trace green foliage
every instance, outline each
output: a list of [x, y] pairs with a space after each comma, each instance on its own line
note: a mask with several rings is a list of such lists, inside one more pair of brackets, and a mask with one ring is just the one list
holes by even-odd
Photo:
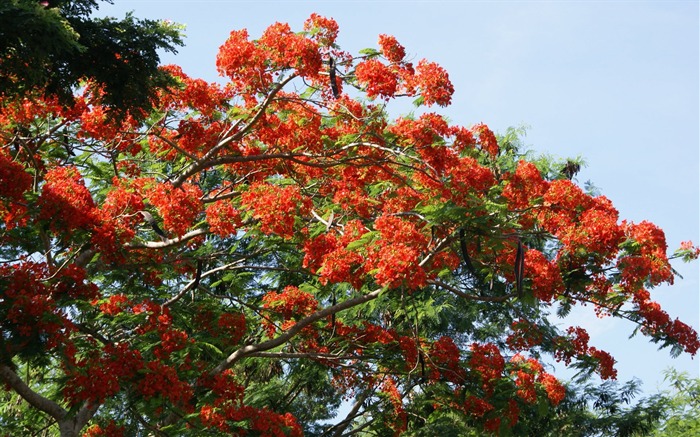
[[174, 52], [182, 42], [179, 26], [164, 22], [136, 19], [131, 14], [120, 20], [113, 18], [94, 18], [90, 16], [98, 6], [97, 1], [87, 0], [54, 2], [58, 6], [46, 8], [34, 0], [5, 0], [0, 5], [0, 76], [0, 95], [23, 97], [30, 97], [38, 91], [58, 97], [61, 102], [70, 103], [75, 89], [88, 79], [104, 91], [103, 102], [116, 113], [122, 114], [132, 110], [149, 110], [156, 89], [174, 83], [170, 77], [159, 69], [159, 50]]
[[[58, 427], [56, 422], [46, 414], [35, 408], [31, 408], [23, 398], [13, 391], [0, 390], [0, 433], [4, 436], [15, 436], [50, 437], [58, 436]], [[18, 374], [22, 375], [24, 381], [30, 386], [40, 391], [44, 394], [51, 394], [58, 391], [59, 385], [52, 378], [50, 374], [45, 374], [41, 368], [20, 364], [16, 370]]]
[[692, 437], [700, 435], [700, 378], [692, 378], [686, 373], [670, 369], [665, 372], [665, 380], [671, 385], [671, 389], [662, 393], [664, 412], [664, 419], [650, 436], [657, 437]]

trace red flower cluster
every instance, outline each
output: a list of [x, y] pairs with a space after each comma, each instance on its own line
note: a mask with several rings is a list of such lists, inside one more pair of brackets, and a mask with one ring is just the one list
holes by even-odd
[[526, 402], [534, 404], [537, 400], [537, 385], [543, 388], [552, 404], [557, 405], [564, 399], [566, 392], [565, 387], [552, 375], [544, 371], [543, 366], [536, 360], [532, 358], [525, 358], [518, 354], [512, 358], [511, 363], [517, 367], [510, 373], [515, 376], [515, 383], [518, 388], [517, 395]]
[[94, 201], [76, 167], [55, 167], [47, 172], [45, 176], [45, 183], [38, 201], [41, 209], [39, 219], [48, 221], [51, 228], [56, 231], [66, 231], [70, 235], [74, 230], [91, 228], [96, 222], [96, 214]]
[[623, 238], [623, 232], [618, 222], [618, 213], [609, 200], [603, 196], [593, 198], [582, 191], [579, 187], [568, 179], [552, 181], [543, 197], [543, 207], [539, 212], [538, 217], [544, 228], [563, 243], [565, 252], [571, 255], [575, 253], [577, 257], [595, 254], [598, 264], [614, 259], [618, 252], [618, 247]]
[[365, 92], [369, 98], [373, 98], [378, 97], [387, 99], [395, 96], [396, 93], [399, 88], [399, 77], [395, 71], [395, 69], [388, 66], [376, 59], [369, 59], [358, 64], [356, 68], [355, 73], [358, 81], [365, 86]]
[[401, 187], [394, 190], [388, 191], [382, 195], [382, 212], [387, 215], [400, 213], [413, 210], [424, 197], [420, 192], [409, 187]]
[[405, 358], [407, 367], [409, 370], [414, 369], [418, 361], [419, 352], [418, 349], [417, 340], [413, 338], [406, 336], [399, 336], [398, 343], [403, 355]]
[[466, 205], [465, 197], [467, 199], [471, 193], [483, 193], [495, 184], [495, 178], [493, 172], [489, 169], [480, 165], [473, 157], [465, 157], [459, 159], [457, 164], [449, 170], [450, 185], [453, 189], [451, 196], [457, 205]]
[[0, 325], [5, 333], [5, 347], [9, 348], [6, 352], [12, 354], [22, 350], [52, 350], [70, 343], [69, 339], [74, 329], [73, 325], [63, 308], [73, 303], [73, 299], [92, 299], [97, 296], [97, 286], [86, 280], [86, 275], [83, 269], [74, 265], [65, 266], [63, 270], [52, 273], [45, 263], [23, 262], [0, 266], [0, 313], [3, 317], [0, 321]]
[[368, 273], [373, 271], [377, 282], [381, 285], [394, 288], [404, 285], [411, 289], [416, 289], [426, 284], [427, 276], [424, 268], [420, 266], [422, 252], [427, 243], [427, 238], [413, 223], [395, 216], [384, 216], [375, 219], [375, 229], [380, 232], [381, 238], [372, 249], [365, 264], [365, 269]]
[[338, 176], [339, 180], [331, 182], [332, 186], [333, 203], [363, 218], [370, 218], [376, 210], [376, 204], [370, 199], [365, 191], [366, 187], [377, 179], [378, 175], [365, 169], [359, 169], [353, 166], [342, 168], [342, 170]]
[[415, 69], [411, 63], [404, 61], [405, 55], [405, 49], [397, 42], [395, 38], [387, 35], [381, 35], [379, 41], [382, 55], [390, 62], [389, 66], [377, 59], [367, 59], [361, 62], [356, 66], [355, 75], [359, 83], [365, 87], [365, 92], [369, 98], [379, 97], [389, 99], [401, 93], [411, 96], [418, 94], [422, 99], [422, 104], [429, 106], [435, 104], [446, 106], [450, 104], [454, 88], [446, 71], [437, 64], [423, 59], [419, 61]]
[[400, 44], [398, 42], [395, 37], [388, 35], [380, 34], [378, 43], [380, 47], [381, 53], [388, 61], [392, 63], [397, 64], [401, 63], [404, 59], [406, 55], [405, 48]]
[[529, 249], [525, 254], [525, 269], [526, 275], [532, 280], [531, 289], [534, 296], [545, 302], [551, 302], [553, 298], [563, 292], [565, 288], [558, 265], [555, 261], [549, 261], [541, 251]]
[[160, 344], [154, 348], [153, 352], [156, 357], [162, 360], [167, 359], [171, 353], [184, 349], [190, 340], [186, 332], [176, 329], [168, 327], [160, 330]]
[[[211, 388], [216, 397], [212, 405], [205, 405], [200, 409], [199, 418], [204, 426], [215, 428], [221, 431], [238, 435], [246, 434], [246, 429], [256, 432], [263, 437], [301, 437], [303, 432], [293, 415], [289, 413], [283, 414], [274, 413], [266, 408], [258, 409], [243, 404], [244, 388], [235, 381], [233, 374], [229, 369], [213, 378], [206, 378], [205, 385]], [[242, 422], [247, 422], [248, 426], [244, 428]]]
[[454, 87], [449, 78], [447, 71], [436, 63], [423, 59], [419, 61], [416, 67], [416, 74], [410, 82], [412, 86], [418, 88], [420, 96], [423, 97], [425, 106], [431, 106], [434, 104], [441, 106], [448, 106], [451, 102], [451, 98], [454, 91]]
[[691, 355], [695, 355], [700, 347], [700, 340], [694, 329], [677, 319], [672, 321], [668, 313], [662, 310], [660, 305], [656, 302], [650, 300], [650, 295], [647, 290], [641, 289], [636, 292], [633, 299], [639, 314], [643, 320], [642, 332], [652, 336], [657, 336], [663, 333], [677, 342]]
[[[388, 127], [388, 131], [397, 136], [399, 144], [407, 148], [414, 148], [419, 151], [424, 148], [432, 146], [444, 146], [442, 138], [450, 134], [450, 127], [443, 117], [434, 113], [424, 113], [417, 120], [402, 117], [396, 120], [392, 125]], [[434, 162], [429, 164], [436, 169], [444, 169], [445, 163], [437, 166]]]
[[241, 220], [240, 213], [233, 205], [230, 201], [224, 200], [219, 200], [209, 205], [206, 209], [206, 216], [210, 231], [215, 234], [223, 238], [235, 235], [236, 231], [242, 222]]
[[597, 370], [602, 380], [609, 379], [617, 379], [617, 371], [614, 367], [616, 360], [607, 352], [599, 350], [594, 347], [589, 347], [588, 354], [598, 362]]
[[71, 404], [75, 405], [87, 400], [99, 404], [106, 399], [115, 395], [122, 389], [122, 385], [136, 376], [138, 371], [142, 369], [144, 365], [140, 351], [131, 349], [127, 343], [106, 344], [101, 351], [93, 351], [89, 356], [76, 360], [72, 357], [68, 357], [71, 366], [66, 366], [65, 370], [68, 380], [64, 388], [64, 394]]
[[12, 160], [5, 149], [0, 149], [0, 217], [4, 221], [7, 228], [10, 229], [16, 224], [21, 223], [21, 218], [26, 211], [26, 207], [20, 204], [24, 194], [31, 186], [32, 182], [32, 178], [30, 174], [26, 172], [23, 165]]
[[322, 284], [348, 282], [358, 289], [361, 287], [362, 276], [360, 274], [361, 266], [364, 259], [359, 253], [350, 251], [343, 247], [339, 247], [324, 256], [320, 271], [320, 280]]
[[[284, 321], [296, 320], [309, 315], [316, 311], [318, 307], [318, 302], [312, 294], [305, 292], [294, 286], [286, 286], [280, 294], [272, 291], [263, 296], [263, 304], [264, 308], [270, 309], [281, 316]], [[269, 336], [272, 337], [277, 328], [269, 320], [264, 322]], [[284, 324], [283, 328], [291, 327], [293, 324]]]
[[304, 254], [303, 267], [309, 269], [313, 272], [320, 274], [320, 282], [324, 284], [347, 282], [359, 288], [362, 282], [363, 264], [364, 259], [358, 252], [346, 249], [348, 245], [359, 238], [366, 232], [366, 228], [358, 221], [351, 221], [346, 224], [343, 234], [339, 237], [332, 233], [326, 233], [305, 242], [304, 247]]
[[443, 336], [431, 345], [430, 354], [430, 358], [432, 362], [436, 367], [431, 374], [431, 379], [437, 379], [441, 373], [449, 382], [460, 383], [464, 381], [466, 374], [466, 370], [460, 366], [460, 353], [459, 349], [451, 338], [447, 336]]
[[518, 162], [515, 173], [510, 175], [508, 183], [505, 187], [502, 194], [508, 201], [509, 207], [514, 210], [524, 210], [530, 207], [535, 202], [542, 198], [547, 191], [548, 187], [548, 183], [543, 179], [540, 172], [533, 163], [522, 160]]
[[231, 91], [220, 88], [222, 87], [215, 83], [208, 83], [201, 79], [194, 79], [185, 74], [179, 66], [175, 65], [168, 65], [161, 68], [165, 71], [176, 78], [180, 81], [181, 86], [169, 89], [167, 93], [161, 98], [168, 99], [168, 103], [184, 108], [190, 108], [200, 113], [206, 117], [212, 117], [217, 109], [231, 97]]
[[542, 344], [543, 339], [543, 335], [538, 326], [524, 319], [515, 320], [511, 325], [512, 333], [507, 336], [506, 343], [508, 344], [509, 348], [515, 351], [525, 351], [531, 348]]
[[388, 426], [394, 430], [395, 435], [399, 435], [407, 429], [407, 414], [404, 408], [403, 403], [402, 396], [393, 377], [387, 376], [382, 382], [379, 391], [387, 397], [393, 407], [393, 412]]
[[582, 246], [589, 253], [594, 253], [598, 254], [600, 258], [608, 260], [613, 258], [618, 253], [618, 247], [623, 238], [623, 234], [622, 230], [618, 224], [618, 212], [613, 206], [609, 199], [603, 196], [592, 198], [593, 203], [590, 209], [586, 210], [580, 215], [578, 225], [578, 232], [574, 235], [562, 235], [561, 239], [563, 243], [571, 247], [578, 245]]
[[97, 424], [90, 426], [82, 435], [82, 437], [124, 437], [126, 430], [124, 426], [120, 426], [111, 420], [105, 428]]
[[555, 180], [549, 183], [548, 188], [543, 197], [543, 203], [545, 207], [540, 215], [540, 220], [544, 228], [553, 235], [559, 235], [560, 229], [566, 229], [574, 226], [579, 214], [592, 206], [592, 199], [571, 181], [565, 179], [563, 180]]
[[427, 282], [427, 276], [423, 268], [419, 265], [421, 260], [420, 254], [417, 249], [401, 243], [397, 243], [386, 245], [381, 247], [376, 254], [376, 272], [374, 276], [379, 284], [391, 288], [396, 288], [404, 285], [410, 289], [416, 289], [424, 286]]
[[145, 371], [137, 384], [138, 391], [147, 399], [157, 397], [168, 400], [174, 405], [187, 411], [191, 411], [192, 407], [189, 401], [193, 395], [193, 388], [189, 383], [180, 379], [177, 373], [176, 369], [160, 361], [150, 361], [145, 364]]
[[247, 29], [231, 31], [228, 39], [219, 49], [216, 60], [216, 66], [220, 75], [230, 77], [234, 90], [244, 93], [253, 93], [262, 92], [271, 84], [272, 76], [266, 67], [266, 54], [255, 45], [249, 38]]
[[567, 331], [568, 336], [561, 336], [555, 339], [555, 347], [556, 345], [555, 358], [558, 361], [563, 361], [568, 365], [573, 357], [593, 357], [597, 362], [597, 372], [602, 379], [615, 379], [617, 375], [617, 370], [613, 368], [615, 361], [609, 353], [599, 350], [594, 347], [589, 347], [588, 343], [590, 338], [586, 330], [580, 327], [569, 327]]
[[309, 33], [309, 37], [323, 47], [332, 47], [338, 37], [339, 27], [335, 20], [321, 16], [313, 12], [311, 15], [304, 23], [303, 29]]
[[337, 34], [337, 25], [334, 21], [313, 14], [305, 25], [311, 35], [306, 36], [292, 32], [287, 23], [276, 23], [268, 27], [257, 41], [249, 41], [247, 30], [233, 31], [226, 42], [220, 47], [216, 63], [219, 73], [230, 78], [234, 89], [242, 93], [254, 94], [265, 91], [272, 84], [273, 78], [287, 70], [293, 69], [295, 74], [313, 80], [317, 79], [322, 68], [321, 45], [330, 47]]
[[634, 292], [635, 288], [641, 287], [647, 281], [652, 285], [658, 285], [664, 282], [672, 284], [674, 276], [666, 254], [667, 246], [664, 232], [654, 224], [644, 220], [640, 224], [629, 223], [625, 221], [622, 225], [626, 237], [635, 243], [632, 250], [628, 255], [619, 258], [618, 267], [622, 276], [621, 281], [628, 291]]
[[93, 229], [92, 242], [101, 249], [102, 255], [107, 261], [123, 261], [123, 250], [122, 245], [130, 241], [136, 234], [137, 225], [143, 220], [136, 212], [144, 209], [143, 198], [137, 192], [147, 180], [143, 179], [129, 182], [115, 178], [113, 182], [114, 186], [112, 190], [108, 192], [100, 207], [96, 212], [99, 221]]
[[249, 190], [241, 195], [241, 204], [250, 211], [255, 219], [259, 220], [262, 232], [266, 234], [276, 234], [286, 239], [293, 239], [294, 233], [295, 217], [307, 215], [310, 209], [310, 201], [302, 196], [298, 187], [294, 186], [281, 187], [277, 185], [260, 182], [252, 185]]
[[242, 339], [246, 332], [246, 322], [245, 315], [241, 313], [223, 313], [219, 318], [217, 324], [216, 334], [226, 345], [235, 345]]
[[123, 312], [131, 306], [131, 303], [127, 296], [123, 294], [116, 294], [109, 297], [106, 302], [100, 303], [99, 306], [100, 311], [105, 314], [110, 316], [114, 316], [119, 314]]
[[496, 382], [502, 378], [505, 367], [505, 361], [496, 345], [489, 343], [482, 345], [475, 343], [471, 344], [471, 354], [468, 360], [469, 368], [478, 375], [481, 381], [484, 392], [489, 396], [493, 394]]
[[[124, 134], [124, 132], [132, 132], [138, 127], [138, 123], [130, 114], [119, 122], [109, 116], [109, 110], [104, 105], [94, 104], [86, 105], [80, 117], [80, 130], [77, 137], [84, 139], [90, 138], [96, 140], [105, 142], [120, 151], [126, 151], [132, 155], [136, 154], [141, 150], [138, 142], [136, 141], [137, 135], [133, 134]], [[93, 98], [99, 99], [99, 96], [93, 96]]]
[[148, 198], [157, 209], [163, 219], [163, 224], [165, 229], [173, 232], [178, 236], [183, 236], [193, 224], [195, 219], [200, 213], [202, 209], [202, 193], [199, 187], [193, 184], [185, 183], [180, 187], [175, 189], [171, 183], [158, 183], [148, 194]]
[[488, 126], [482, 123], [480, 123], [472, 127], [472, 131], [477, 134], [479, 139], [478, 143], [483, 151], [487, 152], [490, 156], [494, 157], [498, 155], [499, 151], [499, 146], [496, 138], [494, 133], [488, 128]]
[[689, 261], [700, 258], [700, 248], [693, 245], [692, 241], [682, 241], [680, 245], [679, 252], [685, 252], [684, 256], [684, 260]]
[[294, 69], [296, 73], [300, 76], [308, 78], [315, 78], [318, 74], [322, 67], [322, 60], [319, 50], [318, 44], [313, 40], [302, 35], [292, 32], [290, 26], [286, 23], [275, 23], [267, 28], [258, 41], [258, 45], [265, 53], [274, 70]]

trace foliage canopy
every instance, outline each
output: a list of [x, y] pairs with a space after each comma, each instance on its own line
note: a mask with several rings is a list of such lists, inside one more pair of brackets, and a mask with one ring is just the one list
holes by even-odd
[[[613, 356], [588, 344], [588, 333], [576, 326], [560, 332], [547, 319], [555, 309], [565, 313], [574, 305], [592, 304], [601, 314], [633, 320], [644, 335], [677, 353], [697, 353], [698, 334], [651, 302], [648, 288], [674, 281], [663, 232], [652, 223], [623, 221], [607, 197], [588, 194], [573, 181], [580, 163], [535, 160], [522, 150], [517, 130], [498, 137], [486, 125], [454, 126], [427, 107], [449, 105], [453, 91], [447, 72], [432, 61], [409, 62], [401, 45], [391, 36], [379, 35], [379, 48], [352, 55], [336, 45], [337, 22], [312, 14], [299, 34], [278, 22], [253, 41], [245, 30], [233, 31], [220, 49], [216, 67], [227, 80], [224, 86], [189, 77], [176, 65], [161, 68], [178, 83], [157, 90], [147, 116], [107, 117], [110, 105], [127, 105], [126, 100], [105, 101], [100, 69], [80, 72], [87, 85], [75, 90], [69, 105], [61, 96], [75, 81], [46, 86], [29, 100], [18, 94], [5, 94], [0, 116], [0, 376], [9, 390], [0, 425], [19, 433], [75, 435], [229, 435], [247, 431], [254, 435], [454, 435], [554, 433], [573, 424], [561, 419], [562, 411], [581, 411], [582, 398], [547, 372], [539, 360], [543, 354], [605, 380], [616, 378]], [[629, 419], [637, 431], [660, 417], [651, 409], [623, 414], [608, 429], [618, 429]], [[386, 105], [399, 98], [412, 97], [422, 113], [390, 120]], [[604, 388], [600, 392], [612, 407], [633, 390]], [[673, 256], [695, 258], [699, 251], [688, 243]], [[331, 424], [343, 399], [351, 400], [351, 410]], [[95, 2], [76, 2], [75, 17], [82, 18]], [[30, 8], [28, 2], [12, 2], [13, 7]], [[97, 34], [112, 28], [104, 21]]]

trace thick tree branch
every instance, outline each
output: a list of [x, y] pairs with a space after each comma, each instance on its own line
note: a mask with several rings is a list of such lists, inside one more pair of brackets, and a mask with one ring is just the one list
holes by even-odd
[[35, 408], [46, 413], [58, 422], [62, 420], [67, 414], [66, 410], [56, 403], [40, 395], [30, 388], [11, 368], [4, 364], [0, 364], [0, 378], [7, 384], [26, 401]]
[[230, 355], [210, 372], [210, 376], [214, 376], [229, 368], [237, 361], [254, 353], [272, 349], [283, 344], [291, 339], [307, 326], [317, 321], [336, 313], [370, 301], [378, 297], [382, 290], [380, 289], [356, 298], [350, 299], [326, 308], [300, 320], [285, 333], [273, 339], [257, 344], [244, 346]]
[[328, 434], [333, 431], [332, 437], [341, 437], [346, 429], [349, 427], [356, 418], [364, 414], [359, 412], [362, 405], [368, 396], [370, 392], [365, 392], [358, 398], [356, 398], [351, 409], [343, 420], [335, 425], [323, 434], [324, 435]]
[[[174, 187], [179, 187], [190, 177], [211, 166], [218, 164], [213, 158], [222, 148], [231, 143], [240, 139], [256, 124], [276, 95], [284, 86], [297, 76], [292, 75], [276, 85], [260, 106], [257, 112], [247, 124], [239, 131], [232, 135], [226, 137], [204, 155], [201, 160], [194, 162], [179, 176], [172, 183]], [[239, 120], [229, 131], [233, 130], [240, 122]]]
[[297, 359], [302, 358], [332, 360], [345, 360], [356, 359], [359, 357], [355, 355], [339, 355], [328, 353], [321, 353], [309, 352], [299, 353], [277, 352], [255, 352], [248, 355], [250, 357], [268, 358], [277, 359]]
[[80, 430], [90, 421], [97, 411], [101, 404], [96, 403], [86, 402], [80, 409], [76, 415], [74, 419], [74, 429]]
[[209, 231], [203, 228], [199, 228], [191, 231], [179, 237], [164, 240], [158, 242], [154, 241], [150, 241], [141, 243], [137, 242], [132, 242], [127, 244], [126, 248], [130, 249], [141, 248], [150, 248], [154, 249], [170, 247], [175, 245], [189, 240], [199, 236], [206, 235]]

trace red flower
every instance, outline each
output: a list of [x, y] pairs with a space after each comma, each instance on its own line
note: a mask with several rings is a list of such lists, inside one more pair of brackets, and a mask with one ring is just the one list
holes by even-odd
[[505, 366], [504, 359], [496, 345], [489, 343], [482, 345], [474, 343], [471, 346], [471, 355], [468, 360], [469, 368], [480, 376], [484, 391], [489, 395], [493, 394], [496, 381], [502, 377]]
[[151, 202], [158, 210], [163, 220], [163, 224], [165, 229], [174, 233], [178, 236], [183, 236], [193, 224], [195, 219], [202, 210], [202, 204], [201, 199], [203, 195], [199, 187], [193, 184], [185, 183], [180, 187], [176, 188], [168, 182], [157, 184], [154, 188], [150, 190], [148, 196]]
[[525, 209], [531, 206], [531, 204], [539, 199], [544, 195], [548, 188], [548, 183], [542, 177], [540, 172], [534, 164], [521, 159], [518, 163], [517, 169], [514, 174], [510, 175], [509, 181], [503, 191], [503, 195], [508, 201], [510, 209]]
[[253, 212], [253, 217], [260, 221], [261, 231], [266, 234], [276, 234], [286, 239], [291, 239], [294, 235], [295, 217], [307, 214], [310, 209], [310, 201], [302, 196], [297, 186], [282, 187], [266, 183], [254, 183], [249, 190], [241, 195], [241, 204]]
[[532, 291], [535, 297], [546, 302], [551, 302], [553, 298], [563, 292], [565, 288], [562, 278], [560, 270], [557, 263], [549, 260], [539, 250], [528, 250], [525, 254], [525, 269], [526, 275], [532, 280]]
[[70, 234], [73, 230], [89, 228], [96, 224], [96, 215], [95, 204], [78, 170], [74, 167], [68, 166], [53, 168], [46, 173], [45, 178], [46, 182], [43, 187], [38, 202], [41, 208], [40, 219], [49, 221], [51, 228], [55, 230], [65, 230]]
[[542, 372], [538, 377], [538, 381], [544, 388], [547, 394], [550, 401], [553, 405], [558, 405], [565, 397], [566, 393], [566, 389], [558, 379], [554, 376], [546, 372]]
[[104, 428], [99, 425], [93, 425], [88, 428], [82, 435], [82, 437], [122, 437], [126, 435], [126, 430], [124, 426], [118, 426], [114, 421], [110, 421], [108, 425]]
[[499, 151], [498, 143], [494, 133], [488, 128], [488, 126], [482, 123], [479, 123], [472, 128], [472, 131], [478, 135], [479, 140], [479, 144], [482, 150], [488, 153], [489, 155], [494, 157], [498, 155]]
[[404, 47], [400, 44], [398, 42], [395, 37], [389, 35], [381, 34], [379, 36], [379, 45], [383, 56], [392, 63], [398, 63], [402, 62], [406, 55]]
[[123, 294], [116, 294], [109, 297], [107, 301], [99, 305], [100, 311], [107, 315], [114, 316], [119, 314], [129, 307], [131, 303], [127, 296]]
[[451, 97], [454, 92], [454, 87], [449, 79], [447, 71], [435, 63], [421, 60], [416, 67], [416, 75], [413, 80], [413, 84], [419, 88], [421, 97], [423, 97], [425, 106], [431, 106], [434, 104], [441, 106], [445, 106], [449, 105], [451, 101]]
[[219, 318], [217, 325], [216, 334], [221, 339], [227, 344], [237, 344], [242, 339], [246, 332], [246, 320], [244, 314], [240, 313], [223, 313]]
[[339, 26], [335, 20], [321, 16], [313, 12], [310, 17], [304, 22], [304, 30], [308, 32], [310, 38], [317, 41], [321, 46], [330, 47], [334, 44], [338, 34]]
[[237, 229], [241, 224], [240, 212], [228, 201], [224, 200], [220, 200], [213, 203], [206, 208], [207, 221], [211, 232], [224, 238], [235, 234]]
[[400, 243], [397, 243], [381, 247], [377, 255], [378, 261], [376, 265], [376, 269], [375, 278], [379, 284], [391, 288], [395, 288], [404, 285], [410, 289], [416, 289], [425, 285], [427, 281], [426, 271], [419, 264], [421, 260], [419, 252], [415, 249]]
[[370, 59], [362, 62], [357, 65], [355, 73], [357, 79], [365, 88], [366, 93], [369, 98], [381, 97], [382, 98], [389, 98], [394, 96], [398, 89], [399, 81], [396, 73], [391, 69], [378, 60], [374, 59]]
[[31, 187], [32, 181], [31, 175], [24, 170], [24, 166], [17, 162], [12, 161], [5, 149], [0, 149], [0, 215], [4, 220], [9, 230], [14, 223], [18, 223], [26, 208], [19, 204], [23, 198], [23, 194]]
[[229, 77], [232, 81], [233, 88], [237, 91], [255, 94], [267, 88], [272, 83], [272, 74], [266, 69], [267, 54], [248, 39], [248, 31], [244, 29], [237, 31], [232, 31], [227, 40], [219, 49], [216, 60], [217, 69], [220, 75]]
[[464, 204], [464, 198], [475, 192], [480, 193], [484, 193], [495, 184], [495, 178], [493, 172], [489, 169], [480, 165], [473, 157], [465, 157], [459, 159], [455, 166], [451, 168], [449, 172], [451, 189], [453, 187], [453, 196], [458, 204]]
[[290, 68], [294, 68], [300, 76], [313, 78], [317, 76], [322, 67], [322, 60], [317, 43], [307, 37], [292, 32], [288, 24], [284, 23], [275, 23], [267, 28], [259, 40], [259, 47], [263, 48], [268, 61], [272, 64], [272, 68], [276, 70], [282, 70]]
[[452, 382], [459, 383], [463, 381], [466, 375], [465, 371], [460, 364], [460, 350], [451, 338], [447, 336], [443, 336], [431, 345], [430, 356], [431, 361], [438, 367], [439, 373]]

